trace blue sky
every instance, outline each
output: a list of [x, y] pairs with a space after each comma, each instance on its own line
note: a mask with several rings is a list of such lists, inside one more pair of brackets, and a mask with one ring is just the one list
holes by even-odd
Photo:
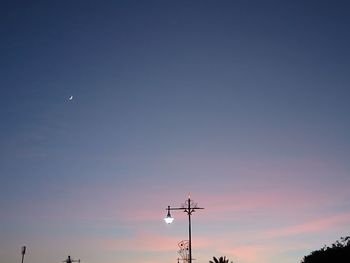
[[144, 262], [174, 262], [177, 258], [177, 242], [187, 238], [186, 217], [180, 213], [173, 226], [165, 226], [162, 221], [167, 205], [180, 205], [191, 191], [193, 199], [206, 209], [195, 214], [193, 234], [194, 257], [206, 263], [214, 256], [225, 255], [235, 262], [299, 262], [304, 255], [347, 234], [350, 218], [349, 188], [350, 156], [349, 96], [350, 70], [349, 4], [345, 1], [24, 1], [4, 1], [1, 10], [1, 65], [0, 194], [0, 259], [9, 262], [17, 262], [21, 245], [28, 245], [27, 262], [62, 261], [68, 254], [85, 262], [121, 262], [129, 259]]

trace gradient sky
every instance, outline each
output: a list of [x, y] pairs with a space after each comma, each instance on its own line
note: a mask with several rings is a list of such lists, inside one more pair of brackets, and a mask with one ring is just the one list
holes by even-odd
[[87, 263], [114, 263], [118, 262], [169, 263], [177, 261], [177, 242], [187, 238], [187, 220], [185, 212], [174, 212], [175, 222], [167, 226], [163, 221], [167, 205], [178, 206], [184, 202], [189, 191], [194, 200], [205, 209], [193, 214], [193, 256], [197, 262], [207, 262], [214, 256], [224, 255], [236, 263], [297, 263], [305, 255], [349, 234], [350, 222], [350, 2], [345, 0], [273, 1], [83, 1], [15, 1], [1, 1], [0, 14], [0, 86], [1, 90], [0, 103], [0, 261], [10, 263], [20, 262], [20, 246], [27, 245], [26, 263], [60, 262], [70, 255]]

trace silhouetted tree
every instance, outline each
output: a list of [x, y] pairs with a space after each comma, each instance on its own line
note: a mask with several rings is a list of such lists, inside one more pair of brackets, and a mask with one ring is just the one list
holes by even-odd
[[209, 263], [228, 263], [229, 261], [229, 259], [226, 259], [225, 255], [223, 258], [222, 256], [219, 258], [213, 257], [213, 261], [210, 260]]
[[350, 262], [350, 236], [346, 237], [341, 237], [340, 241], [337, 241], [330, 247], [325, 246], [321, 249], [312, 252], [308, 255], [304, 257], [301, 263], [336, 263]]

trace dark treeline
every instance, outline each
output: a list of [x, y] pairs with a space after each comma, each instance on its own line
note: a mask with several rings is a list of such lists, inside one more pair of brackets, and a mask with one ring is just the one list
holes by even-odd
[[341, 263], [350, 262], [350, 236], [346, 236], [348, 237], [343, 237], [339, 240], [341, 241], [336, 241], [335, 243], [328, 247], [326, 246], [321, 249], [312, 252], [308, 255], [304, 257], [301, 263]]

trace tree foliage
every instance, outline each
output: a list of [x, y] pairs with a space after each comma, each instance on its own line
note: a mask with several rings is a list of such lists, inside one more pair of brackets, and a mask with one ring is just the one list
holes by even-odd
[[308, 255], [304, 257], [301, 263], [336, 263], [350, 262], [350, 236], [346, 237], [341, 237], [340, 241], [337, 241], [329, 247], [325, 246], [321, 249], [312, 252]]

